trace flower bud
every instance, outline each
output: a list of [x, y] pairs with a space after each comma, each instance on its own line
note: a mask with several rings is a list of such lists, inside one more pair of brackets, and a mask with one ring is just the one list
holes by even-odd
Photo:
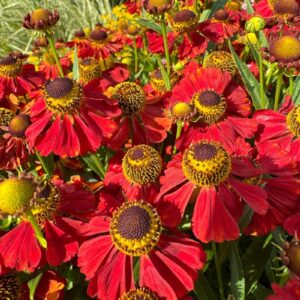
[[249, 32], [257, 32], [261, 30], [265, 27], [266, 23], [266, 22], [262, 17], [256, 16], [246, 22], [245, 27], [246, 31]]

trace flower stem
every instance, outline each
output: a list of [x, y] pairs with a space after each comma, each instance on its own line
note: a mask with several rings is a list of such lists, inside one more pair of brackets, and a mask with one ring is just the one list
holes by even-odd
[[294, 81], [292, 77], [289, 77], [289, 85], [290, 83], [289, 90], [289, 95], [292, 96], [294, 91]]
[[167, 66], [167, 73], [169, 77], [170, 75], [171, 70], [171, 66], [170, 55], [168, 45], [167, 32], [165, 20], [165, 17], [163, 13], [162, 18], [161, 27], [162, 31], [164, 46], [166, 60]]
[[47, 247], [47, 242], [41, 230], [34, 217], [34, 216], [30, 210], [29, 208], [26, 212], [27, 218], [28, 220], [31, 224], [34, 230], [36, 237], [39, 242], [40, 246], [46, 249]]
[[275, 97], [274, 106], [274, 110], [277, 111], [279, 107], [279, 99], [281, 90], [283, 75], [283, 70], [280, 70], [278, 74], [278, 76], [276, 86]]
[[264, 80], [264, 76], [263, 61], [261, 53], [259, 51], [259, 67], [260, 83], [260, 96], [263, 109], [264, 108], [266, 108], [266, 103], [265, 94], [264, 89], [265, 91]]
[[183, 126], [183, 122], [179, 122], [181, 121], [177, 122], [176, 136], [175, 138], [173, 150], [173, 154], [175, 154], [177, 150], [176, 147], [176, 142], [179, 137], [180, 137], [182, 130]]
[[51, 174], [51, 172], [48, 167], [45, 161], [44, 162], [44, 158], [40, 155], [38, 151], [36, 151], [36, 155], [42, 166], [47, 175], [50, 176]]
[[136, 75], [138, 71], [138, 58], [137, 45], [136, 38], [133, 39], [134, 49], [134, 69]]
[[219, 288], [220, 298], [221, 300], [225, 300], [224, 291], [222, 275], [222, 273], [218, 259], [216, 246], [215, 242], [212, 242], [212, 245], [214, 260], [217, 273], [217, 277]]
[[54, 40], [53, 35], [48, 33], [47, 35], [46, 33], [47, 38], [49, 42], [50, 47], [54, 56], [58, 69], [59, 69], [60, 77], [64, 77], [63, 69], [62, 68], [60, 61], [59, 56], [56, 50]]

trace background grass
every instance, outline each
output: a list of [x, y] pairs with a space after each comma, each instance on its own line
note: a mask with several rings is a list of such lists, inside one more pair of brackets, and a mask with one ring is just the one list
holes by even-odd
[[60, 20], [57, 27], [57, 37], [63, 38], [65, 40], [72, 38], [74, 31], [75, 31], [81, 28], [92, 27], [95, 23], [99, 22], [99, 15], [111, 14], [111, 8], [120, 2], [119, 0], [17, 0], [13, 1], [9, 0], [0, 0], [0, 18], [1, 22], [0, 29], [0, 56], [2, 57], [7, 55], [11, 51], [16, 50], [27, 53], [30, 50], [32, 42], [36, 38], [31, 31], [27, 30], [22, 27], [22, 21], [24, 16], [35, 9], [41, 7], [51, 10], [58, 9], [60, 16]]

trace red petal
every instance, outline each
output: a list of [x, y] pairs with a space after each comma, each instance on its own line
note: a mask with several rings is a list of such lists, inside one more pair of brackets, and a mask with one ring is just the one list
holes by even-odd
[[219, 197], [214, 187], [209, 188], [202, 188], [198, 196], [194, 211], [192, 222], [193, 226], [193, 232], [197, 238], [204, 242], [216, 241], [217, 242], [222, 242], [225, 240], [233, 240], [238, 238], [239, 234], [239, 228], [237, 223], [222, 202]]

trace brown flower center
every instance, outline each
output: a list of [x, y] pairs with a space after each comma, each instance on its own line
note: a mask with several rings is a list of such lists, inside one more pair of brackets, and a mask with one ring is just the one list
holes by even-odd
[[0, 76], [5, 77], [14, 77], [19, 74], [22, 69], [22, 64], [21, 60], [14, 57], [8, 56], [6, 57], [1, 59], [0, 62]]
[[106, 40], [108, 36], [106, 32], [100, 29], [97, 29], [93, 30], [90, 34], [90, 38], [94, 41], [100, 42]]
[[50, 11], [46, 9], [38, 8], [40, 9], [37, 9], [31, 13], [31, 20], [34, 24], [36, 22], [40, 22], [42, 21], [47, 22], [50, 16], [52, 15]]
[[280, 15], [297, 16], [299, 13], [299, 5], [296, 0], [279, 0], [274, 6], [274, 13]]
[[45, 99], [47, 107], [52, 111], [59, 114], [72, 114], [76, 112], [79, 108], [81, 104], [81, 98], [82, 90], [81, 86], [74, 81], [68, 78], [57, 78], [52, 81], [46, 85], [45, 90]]
[[196, 14], [192, 11], [190, 10], [184, 9], [178, 12], [174, 15], [172, 25], [175, 31], [181, 33], [191, 31], [194, 29], [197, 23], [197, 18]]
[[16, 274], [5, 274], [7, 275], [2, 275], [0, 278], [0, 299], [7, 300], [15, 300], [19, 299], [20, 286], [20, 282], [18, 280], [16, 276]]
[[129, 82], [124, 82], [117, 84], [114, 88], [112, 93], [112, 97], [118, 101], [124, 115], [128, 115], [128, 116], [137, 114], [138, 113], [144, 108], [146, 99], [145, 100], [145, 95], [143, 90], [140, 86], [135, 83]]
[[162, 161], [160, 156], [158, 152], [153, 148], [147, 145], [138, 145], [128, 150], [123, 159], [122, 164], [122, 170], [124, 175], [129, 182], [139, 184], [144, 184], [154, 182], [156, 181], [162, 169]]
[[182, 162], [182, 166], [183, 172], [186, 178], [190, 181], [196, 185], [200, 187], [208, 187], [217, 185], [227, 179], [230, 173], [231, 169], [231, 159], [229, 155], [226, 151], [221, 144], [213, 141], [201, 141], [190, 146], [184, 153]]
[[28, 127], [30, 124], [30, 117], [27, 115], [23, 114], [19, 114], [12, 118], [8, 126], [10, 134], [13, 136], [21, 138], [25, 136], [25, 132]]
[[197, 93], [193, 96], [193, 97], [192, 101], [201, 119], [199, 120], [205, 123], [210, 125], [215, 123], [219, 121], [224, 115], [226, 111], [227, 105], [225, 100], [222, 96], [215, 92], [213, 91], [208, 90]]
[[141, 201], [135, 201], [131, 202], [125, 202], [114, 212], [110, 226], [110, 232], [114, 245], [122, 252], [131, 256], [140, 256], [148, 253], [156, 246], [160, 236], [161, 230], [161, 224], [159, 216], [153, 206], [148, 203]]

